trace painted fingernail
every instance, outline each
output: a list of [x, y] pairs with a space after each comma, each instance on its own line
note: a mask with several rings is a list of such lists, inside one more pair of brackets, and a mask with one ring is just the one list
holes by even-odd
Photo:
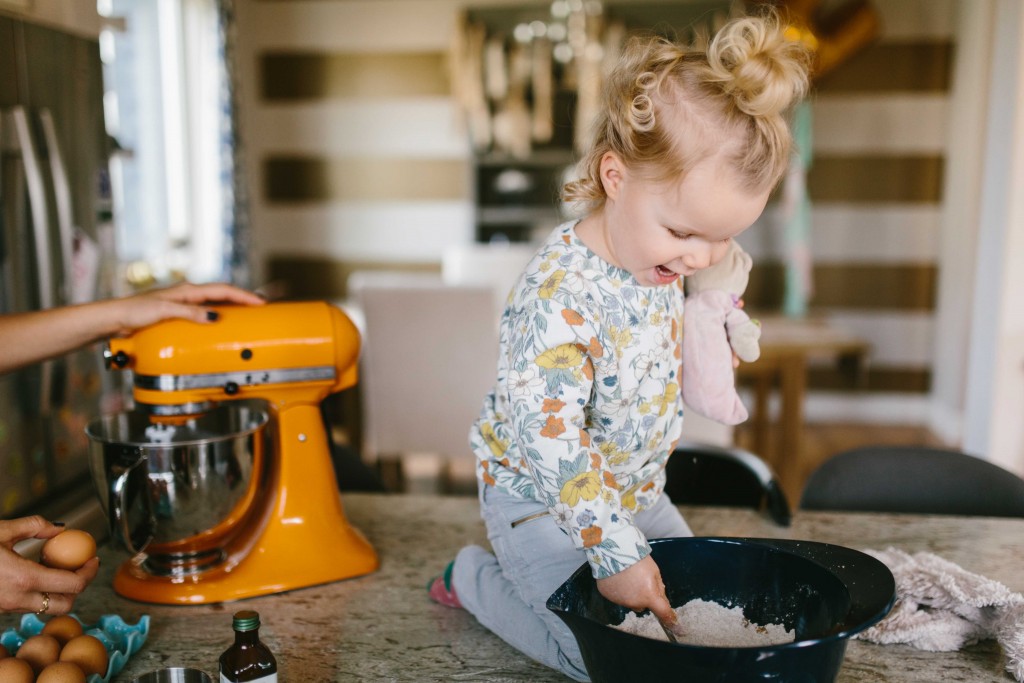
[[59, 522], [52, 522], [50, 523], [54, 526], [62, 527], [66, 526], [66, 523], [62, 521], [57, 521]]
[[219, 320], [219, 312], [210, 310], [206, 314], [207, 320], [212, 322]]

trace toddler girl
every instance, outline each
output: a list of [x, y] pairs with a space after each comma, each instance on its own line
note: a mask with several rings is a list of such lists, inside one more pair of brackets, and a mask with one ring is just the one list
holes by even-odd
[[502, 317], [497, 381], [469, 435], [478, 463], [481, 507], [493, 553], [477, 546], [465, 547], [429, 589], [434, 600], [467, 609], [484, 625], [527, 655], [576, 679], [588, 680], [574, 636], [544, 604], [552, 592], [586, 561], [603, 596], [634, 611], [650, 610], [669, 628], [676, 620], [646, 539], [692, 535], [678, 511], [663, 493], [666, 462], [684, 427], [679, 381], [683, 292], [681, 278], [720, 261], [733, 238], [756, 221], [787, 166], [792, 140], [783, 115], [808, 87], [804, 48], [787, 40], [775, 14], [735, 19], [725, 25], [705, 49], [682, 47], [660, 38], [631, 41], [605, 87], [603, 106], [588, 153], [580, 162], [580, 178], [564, 187], [565, 199], [588, 204], [587, 217], [558, 227], [529, 263], [514, 289]]

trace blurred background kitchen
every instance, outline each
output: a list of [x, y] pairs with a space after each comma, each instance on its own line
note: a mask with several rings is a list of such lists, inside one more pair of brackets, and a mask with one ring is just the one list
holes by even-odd
[[[15, 109], [38, 131], [41, 165], [50, 179], [56, 146], [74, 171], [71, 213], [60, 211], [61, 181], [46, 180], [58, 277], [48, 298], [13, 298], [16, 277], [35, 282], [9, 237], [3, 252], [4, 311], [121, 293], [177, 280], [229, 280], [283, 298], [324, 298], [345, 306], [366, 332], [361, 385], [325, 406], [336, 444], [395, 488], [458, 492], [474, 487], [466, 434], [494, 369], [493, 324], [511, 276], [536, 240], [569, 215], [554, 193], [575, 159], [574, 131], [586, 117], [594, 83], [622, 33], [643, 28], [689, 37], [688, 26], [713, 26], [734, 8], [730, 0], [564, 0], [512, 3], [507, 0], [99, 0], [0, 0], [0, 94], [5, 220], [31, 233], [36, 208], [13, 210], [30, 194], [18, 139]], [[805, 22], [829, 61], [799, 119], [804, 152], [762, 219], [740, 241], [756, 260], [746, 304], [765, 324], [765, 358], [739, 373], [754, 419], [733, 431], [701, 423], [688, 437], [747, 447], [776, 466], [793, 501], [807, 473], [835, 452], [864, 443], [932, 444], [960, 448], [1024, 475], [1024, 311], [1014, 296], [1024, 283], [1024, 8], [1015, 0], [798, 0], [780, 3]], [[0, 516], [9, 516], [89, 488], [81, 426], [94, 412], [116, 408], [122, 393], [103, 376], [95, 349], [78, 359], [4, 379], [0, 431]], [[48, 400], [28, 403], [24, 387], [51, 387]], [[51, 111], [57, 145], [46, 139], [40, 109]]]

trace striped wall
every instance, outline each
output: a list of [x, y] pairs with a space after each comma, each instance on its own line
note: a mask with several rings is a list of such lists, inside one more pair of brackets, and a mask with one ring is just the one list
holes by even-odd
[[[265, 278], [281, 280], [294, 295], [331, 297], [343, 294], [346, 274], [358, 268], [387, 266], [436, 271], [444, 247], [473, 239], [472, 156], [449, 95], [446, 54], [459, 7], [509, 4], [498, 0], [262, 0], [237, 4], [244, 129], [252, 177], [255, 247]], [[883, 17], [883, 38], [817, 84], [814, 96], [814, 161], [808, 185], [813, 202], [814, 310], [868, 338], [873, 347], [867, 394], [884, 401], [926, 396], [930, 388], [944, 186], [956, 0], [874, 0]], [[779, 231], [771, 208], [742, 241], [758, 263], [749, 292], [752, 308], [776, 308], [784, 296]], [[834, 398], [852, 395], [839, 372], [822, 365], [811, 372], [812, 388]], [[920, 409], [875, 411], [917, 420]], [[852, 402], [838, 403], [846, 413], [866, 394], [859, 393]]]
[[237, 3], [240, 74], [244, 84], [242, 109], [253, 195], [254, 246], [265, 278], [283, 281], [292, 295], [340, 297], [348, 272], [363, 267], [395, 267], [436, 270], [444, 247], [472, 240], [471, 153], [450, 95], [446, 56], [460, 2], [454, 0], [292, 0]]
[[[814, 85], [813, 101], [813, 162], [807, 181], [812, 203], [812, 234], [810, 241], [815, 291], [808, 308], [867, 339], [873, 347], [865, 387], [878, 406], [891, 406], [892, 399], [906, 398], [901, 409], [861, 410], [864, 402], [838, 370], [829, 364], [813, 366], [809, 379], [814, 398], [831, 397], [830, 401], [808, 401], [810, 418], [816, 417], [814, 407], [828, 406], [833, 415], [868, 416], [874, 420], [921, 420], [931, 386], [941, 234], [944, 206], [943, 195], [954, 46], [955, 1], [876, 0], [884, 25], [881, 39]], [[771, 308], [780, 305], [784, 280], [781, 249], [782, 233], [772, 206], [742, 241], [754, 256], [757, 270], [750, 290], [759, 292], [751, 304]]]

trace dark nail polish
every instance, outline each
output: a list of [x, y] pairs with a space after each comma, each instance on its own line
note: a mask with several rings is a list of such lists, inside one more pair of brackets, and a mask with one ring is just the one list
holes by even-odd
[[62, 521], [58, 521], [60, 522], [51, 522], [51, 524], [55, 526], [62, 527], [66, 526], [66, 523]]
[[209, 322], [217, 321], [219, 318], [219, 313], [216, 311], [207, 311], [206, 317]]

